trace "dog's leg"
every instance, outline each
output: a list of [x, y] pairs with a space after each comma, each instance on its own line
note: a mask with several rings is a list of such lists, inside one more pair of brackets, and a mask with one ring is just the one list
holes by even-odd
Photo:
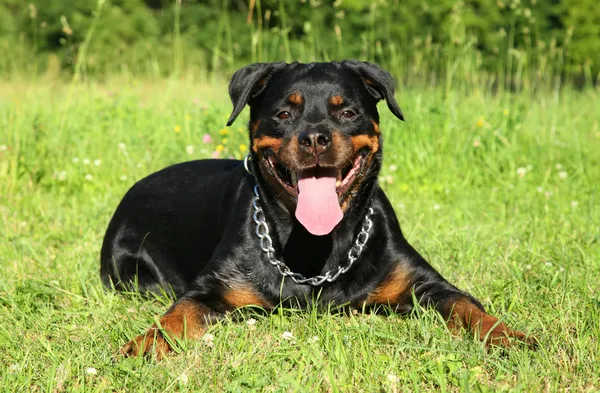
[[449, 283], [440, 275], [428, 265], [421, 264], [415, 269], [405, 264], [399, 264], [376, 289], [369, 294], [366, 304], [371, 306], [379, 304], [388, 305], [399, 310], [406, 311], [412, 309], [413, 299], [413, 293], [420, 305], [427, 307], [433, 307], [440, 312], [453, 332], [459, 332], [462, 328], [466, 329], [489, 345], [509, 347], [515, 342], [519, 341], [531, 346], [535, 346], [536, 340], [521, 332], [509, 328], [505, 323], [486, 313], [480, 302], [469, 294], [458, 289]]
[[[125, 356], [133, 356], [153, 354], [160, 359], [173, 349], [172, 345], [178, 340], [187, 339], [199, 339], [205, 332], [208, 325], [218, 319], [222, 318], [226, 313], [245, 306], [257, 306], [267, 309], [271, 306], [254, 290], [249, 285], [215, 285], [219, 281], [214, 278], [203, 278], [205, 282], [198, 284], [198, 288], [206, 288], [202, 290], [191, 289], [167, 311], [157, 324], [152, 325], [146, 333], [138, 336], [123, 346], [120, 351]], [[211, 287], [210, 291], [205, 289]]]
[[533, 337], [529, 337], [525, 333], [509, 328], [505, 323], [500, 321], [495, 317], [486, 313], [483, 307], [478, 301], [468, 294], [463, 293], [455, 297], [440, 299], [437, 308], [448, 322], [448, 326], [453, 332], [458, 333], [461, 328], [465, 328], [477, 337], [485, 341], [486, 345], [498, 346], [507, 348], [518, 342], [523, 343], [531, 347], [535, 347], [536, 341]]
[[120, 351], [124, 356], [135, 356], [155, 353], [157, 359], [163, 358], [166, 354], [172, 350], [172, 345], [174, 341], [187, 338], [194, 339], [198, 339], [203, 335], [208, 324], [218, 318], [221, 314], [196, 299], [184, 297], [173, 304], [157, 324], [152, 325], [146, 333], [138, 336], [123, 346]]

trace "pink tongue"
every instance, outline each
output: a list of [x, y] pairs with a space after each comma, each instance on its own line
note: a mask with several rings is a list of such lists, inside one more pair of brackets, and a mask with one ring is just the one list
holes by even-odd
[[336, 176], [306, 177], [299, 173], [298, 184], [299, 195], [295, 215], [298, 220], [311, 234], [319, 236], [329, 234], [333, 229], [343, 218], [343, 213], [339, 204], [336, 189]]

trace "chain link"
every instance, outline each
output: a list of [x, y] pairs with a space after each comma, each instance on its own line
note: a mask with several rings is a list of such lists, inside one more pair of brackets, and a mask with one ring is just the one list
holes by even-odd
[[346, 273], [360, 256], [369, 238], [369, 233], [373, 224], [371, 217], [375, 211], [369, 206], [361, 230], [357, 236], [354, 244], [347, 254], [348, 262], [346, 266], [341, 266], [322, 275], [307, 278], [300, 274], [291, 271], [287, 265], [276, 258], [272, 239], [269, 233], [269, 229], [263, 209], [259, 205], [259, 192], [258, 185], [255, 185], [254, 190], [255, 196], [252, 201], [252, 205], [254, 210], [252, 217], [256, 225], [255, 232], [260, 241], [260, 247], [262, 251], [266, 253], [269, 263], [276, 267], [282, 276], [288, 277], [297, 284], [304, 285], [319, 286], [326, 282], [333, 282], [342, 274]]

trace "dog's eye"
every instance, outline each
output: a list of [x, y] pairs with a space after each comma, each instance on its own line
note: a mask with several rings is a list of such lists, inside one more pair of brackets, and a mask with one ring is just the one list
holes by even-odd
[[349, 110], [346, 110], [342, 112], [341, 116], [344, 118], [348, 119], [352, 118], [356, 115], [353, 111]]
[[291, 116], [291, 114], [290, 113], [286, 111], [283, 111], [279, 113], [278, 112], [277, 117], [281, 120], [285, 120], [290, 118]]

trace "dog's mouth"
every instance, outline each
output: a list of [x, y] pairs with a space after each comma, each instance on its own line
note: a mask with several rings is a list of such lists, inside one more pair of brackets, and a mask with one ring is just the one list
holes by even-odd
[[296, 202], [295, 217], [311, 234], [319, 236], [329, 234], [343, 218], [343, 212], [341, 206], [350, 193], [353, 185], [361, 176], [366, 158], [366, 152], [360, 152], [354, 158], [350, 164], [342, 168], [318, 166], [318, 165], [297, 171], [291, 170], [277, 160], [274, 154], [267, 154], [265, 158], [273, 175], [278, 182]]
[[308, 178], [335, 178], [335, 190], [340, 203], [342, 202], [350, 188], [362, 171], [362, 167], [366, 156], [366, 152], [361, 152], [353, 159], [352, 163], [341, 169], [330, 167], [324, 167], [318, 166], [298, 171], [292, 171], [275, 158], [274, 154], [267, 154], [266, 160], [275, 178], [278, 182], [292, 197], [297, 198], [299, 194], [298, 180]]

